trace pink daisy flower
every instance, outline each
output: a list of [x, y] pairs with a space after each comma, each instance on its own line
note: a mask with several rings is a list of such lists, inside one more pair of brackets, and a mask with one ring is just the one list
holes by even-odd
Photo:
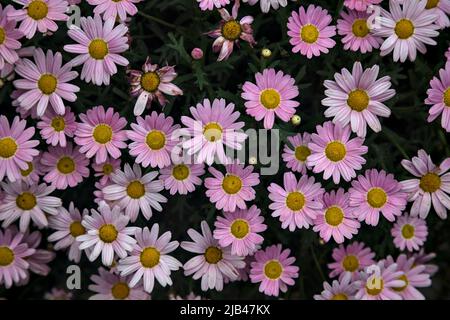
[[212, 10], [215, 8], [220, 8], [225, 6], [230, 3], [230, 0], [197, 0], [197, 1], [199, 4], [199, 6], [203, 11], [208, 10]]
[[238, 209], [234, 212], [223, 212], [224, 217], [218, 216], [215, 223], [215, 229], [213, 235], [219, 242], [220, 246], [225, 247], [231, 246], [231, 254], [241, 256], [245, 256], [253, 254], [263, 242], [264, 238], [259, 234], [267, 229], [267, 225], [264, 224], [264, 218], [260, 215], [262, 211], [254, 205], [247, 210], [242, 210]]
[[171, 272], [179, 269], [183, 264], [168, 254], [172, 252], [179, 246], [179, 241], [170, 241], [172, 234], [168, 231], [159, 236], [159, 225], [154, 223], [150, 231], [147, 226], [143, 229], [137, 228], [135, 235], [137, 243], [129, 256], [119, 261], [118, 269], [122, 276], [133, 275], [129, 283], [129, 287], [133, 288], [143, 279], [144, 290], [149, 293], [153, 292], [155, 278], [163, 288], [167, 285], [171, 286], [173, 283], [170, 277]]
[[333, 249], [332, 256], [334, 262], [328, 264], [328, 268], [331, 270], [329, 276], [332, 278], [339, 276], [339, 280], [343, 281], [342, 280], [347, 274], [351, 275], [353, 280], [357, 280], [359, 277], [359, 272], [363, 270], [367, 267], [375, 263], [373, 259], [375, 255], [370, 248], [366, 247], [364, 243], [360, 242], [354, 242], [345, 246], [342, 244], [337, 248]]
[[216, 155], [221, 163], [228, 163], [229, 159], [225, 154], [225, 146], [234, 150], [241, 150], [243, 143], [248, 136], [244, 133], [238, 131], [245, 126], [245, 122], [234, 122], [241, 116], [239, 111], [234, 112], [235, 106], [233, 103], [226, 104], [225, 99], [216, 99], [211, 103], [209, 99], [204, 99], [203, 104], [199, 103], [196, 107], [191, 107], [190, 112], [193, 117], [182, 116], [181, 121], [187, 127], [185, 130], [189, 137], [182, 145], [187, 151], [188, 155], [197, 154], [197, 163], [205, 162], [210, 166], [213, 162]]
[[387, 174], [384, 170], [378, 171], [375, 169], [366, 170], [364, 177], [360, 174], [356, 180], [352, 181], [352, 187], [349, 189], [350, 199], [349, 203], [354, 211], [354, 215], [361, 221], [365, 221], [368, 225], [376, 226], [379, 221], [380, 212], [388, 221], [393, 222], [397, 216], [401, 215], [406, 206], [407, 200], [407, 194], [403, 192], [401, 184], [396, 180], [392, 174]]
[[20, 170], [21, 176], [21, 180], [31, 185], [39, 182], [41, 176], [45, 175], [44, 174], [42, 170], [42, 166], [40, 163], [40, 154], [38, 154], [31, 162], [27, 162], [28, 168], [25, 170]]
[[89, 177], [89, 168], [88, 170], [89, 160], [83, 154], [79, 152], [80, 148], [78, 146], [74, 148], [71, 143], [68, 143], [66, 147], [49, 147], [48, 152], [44, 152], [42, 156], [41, 163], [43, 167], [43, 170], [46, 174], [43, 179], [48, 183], [52, 184], [57, 189], [65, 190], [68, 187], [74, 187], [83, 181], [83, 179]]
[[381, 3], [383, 1], [381, 0], [345, 0], [343, 5], [352, 10], [363, 11], [367, 11], [368, 7], [372, 6], [373, 5], [377, 5]]
[[103, 15], [103, 19], [106, 20], [111, 18], [115, 20], [119, 18], [120, 21], [124, 21], [127, 19], [127, 15], [133, 16], [139, 11], [135, 5], [143, 0], [87, 0], [88, 4], [95, 6], [94, 11], [93, 9], [94, 14]]
[[[42, 235], [40, 231], [35, 231], [30, 233], [27, 229], [22, 240], [27, 243], [29, 248], [35, 249], [35, 252], [30, 256], [25, 259], [29, 264], [29, 271], [41, 276], [46, 276], [50, 273], [51, 269], [49, 265], [50, 262], [53, 261], [56, 256], [56, 254], [52, 251], [47, 250], [39, 248], [42, 240]], [[29, 281], [31, 275], [27, 270], [27, 277], [24, 281], [23, 285], [26, 285]], [[14, 230], [18, 233], [17, 229]]]
[[218, 210], [233, 212], [238, 208], [243, 209], [248, 208], [245, 202], [255, 199], [256, 192], [253, 187], [259, 184], [259, 173], [253, 173], [254, 166], [245, 166], [237, 163], [225, 165], [226, 171], [225, 175], [221, 172], [213, 167], [209, 167], [208, 170], [213, 176], [205, 179], [206, 195]]
[[308, 144], [311, 140], [311, 135], [306, 132], [302, 134], [300, 133], [294, 136], [287, 137], [289, 143], [293, 149], [290, 148], [288, 144], [285, 144], [284, 149], [282, 156], [284, 162], [286, 162], [286, 167], [290, 169], [294, 172], [298, 172], [305, 176], [306, 172], [306, 169], [311, 169], [306, 165], [306, 161], [311, 152], [312, 151], [308, 148]]
[[166, 190], [170, 190], [170, 194], [173, 195], [177, 193], [184, 195], [194, 191], [196, 187], [201, 185], [202, 181], [200, 177], [205, 173], [204, 164], [189, 164], [181, 162], [162, 169], [160, 171], [160, 180], [164, 181], [164, 186]]
[[88, 83], [92, 82], [96, 85], [101, 86], [102, 84], [109, 85], [111, 76], [117, 73], [117, 69], [116, 64], [123, 66], [127, 66], [129, 64], [128, 60], [120, 55], [129, 48], [125, 34], [128, 32], [128, 28], [123, 24], [114, 27], [115, 19], [109, 18], [104, 23], [98, 13], [93, 17], [82, 17], [80, 21], [81, 25], [81, 29], [69, 29], [68, 36], [79, 44], [64, 45], [64, 50], [68, 52], [79, 54], [80, 55], [71, 61], [71, 65], [76, 66], [83, 64], [81, 75], [81, 80], [85, 80]]
[[39, 152], [35, 147], [40, 144], [38, 140], [30, 140], [33, 136], [35, 132], [35, 127], [26, 128], [26, 121], [19, 118], [18, 116], [14, 117], [11, 127], [6, 116], [0, 114], [0, 181], [3, 180], [6, 175], [10, 181], [21, 180], [21, 175], [20, 170], [27, 170], [29, 165], [28, 165]]
[[176, 132], [180, 127], [178, 124], [174, 125], [174, 121], [172, 117], [167, 117], [162, 113], [159, 114], [154, 111], [150, 115], [143, 118], [139, 116], [136, 119], [137, 123], [132, 123], [131, 126], [132, 130], [128, 130], [127, 133], [128, 138], [132, 141], [129, 145], [130, 155], [135, 156], [136, 157], [135, 162], [145, 167], [151, 166], [153, 168], [157, 167], [161, 168], [169, 166], [171, 163], [171, 155], [172, 149], [176, 146], [179, 141], [176, 136]]
[[320, 294], [314, 296], [314, 300], [354, 300], [355, 298], [356, 289], [358, 288], [358, 282], [353, 282], [351, 276], [347, 275], [341, 280], [335, 280], [330, 284], [326, 282], [323, 283], [324, 289]]
[[7, 16], [9, 11], [14, 11], [13, 7], [9, 5], [3, 9], [2, 5], [0, 3], [0, 71], [4, 68], [6, 64], [12, 65], [19, 59], [19, 55], [16, 51], [21, 48], [21, 44], [19, 40], [23, 35], [16, 27], [16, 20], [9, 20]]
[[69, 107], [65, 107], [65, 110], [61, 116], [50, 109], [47, 109], [46, 113], [42, 116], [41, 121], [37, 122], [37, 126], [40, 130], [41, 137], [46, 140], [47, 144], [54, 146], [60, 145], [61, 147], [65, 147], [67, 143], [67, 137], [72, 138], [77, 128], [77, 124], [75, 121], [75, 116]]
[[146, 61], [142, 67], [142, 71], [138, 70], [129, 70], [128, 72], [131, 88], [130, 92], [133, 97], [138, 97], [134, 108], [134, 115], [138, 116], [142, 114], [146, 107], [150, 107], [153, 100], [157, 99], [163, 108], [167, 102], [164, 94], [175, 96], [184, 94], [182, 90], [172, 82], [177, 76], [174, 66], [166, 66], [159, 68], [157, 64], [151, 64], [151, 59], [147, 57]]
[[243, 257], [232, 255], [230, 247], [225, 248], [221, 247], [216, 239], [214, 239], [211, 231], [206, 221], [202, 221], [201, 226], [202, 234], [191, 228], [187, 232], [193, 242], [185, 241], [181, 242], [181, 246], [184, 250], [198, 254], [185, 263], [183, 267], [185, 276], [192, 276], [195, 281], [201, 278], [201, 288], [203, 292], [209, 289], [215, 289], [218, 291], [223, 291], [224, 277], [232, 281], [236, 280], [238, 276], [237, 270], [245, 267]]
[[[58, 51], [54, 54], [50, 49], [45, 54], [43, 50], [39, 48], [34, 51], [33, 58], [34, 62], [25, 58], [18, 61], [14, 70], [24, 79], [18, 79], [13, 82], [15, 87], [22, 92], [17, 98], [20, 107], [27, 110], [37, 108], [37, 117], [42, 117], [49, 104], [58, 115], [64, 115], [65, 111], [65, 107], [63, 99], [73, 103], [77, 98], [76, 93], [81, 89], [69, 82], [75, 79], [79, 74], [75, 71], [71, 71], [72, 65], [69, 63], [62, 65], [62, 55]], [[39, 2], [42, 0], [34, 0]]]
[[352, 73], [344, 67], [340, 73], [335, 73], [335, 81], [331, 80], [325, 80], [324, 84], [327, 89], [325, 92], [326, 98], [321, 101], [324, 106], [328, 107], [324, 113], [326, 117], [333, 117], [333, 122], [345, 126], [350, 123], [352, 131], [356, 133], [359, 137], [365, 137], [367, 124], [375, 133], [381, 131], [381, 124], [377, 117], [389, 117], [391, 113], [390, 109], [382, 103], [395, 95], [395, 90], [391, 88], [390, 76], [386, 76], [377, 80], [379, 72], [379, 65], [363, 70], [361, 62], [354, 62]]
[[287, 122], [291, 119], [300, 103], [294, 100], [299, 94], [298, 88], [295, 84], [295, 80], [290, 75], [286, 75], [281, 71], [276, 72], [274, 69], [266, 69], [261, 73], [255, 73], [256, 84], [248, 81], [244, 83], [241, 97], [246, 100], [245, 104], [246, 112], [258, 121], [264, 120], [264, 128], [271, 129], [274, 124], [275, 116], [279, 117], [282, 121]]
[[428, 254], [424, 252], [424, 249], [422, 249], [417, 253], [413, 254], [413, 256], [415, 260], [415, 265], [424, 265], [425, 267], [424, 272], [432, 276], [439, 270], [438, 266], [434, 264], [430, 264], [429, 262], [435, 258], [437, 254], [433, 253], [428, 253]]
[[314, 221], [314, 231], [319, 232], [320, 236], [325, 242], [329, 241], [331, 237], [338, 243], [343, 243], [346, 238], [351, 239], [357, 234], [361, 224], [354, 218], [352, 210], [349, 206], [349, 194], [345, 192], [341, 187], [335, 192], [334, 190], [329, 193], [324, 193], [322, 200], [323, 208]]
[[108, 155], [115, 159], [121, 157], [121, 149], [128, 147], [125, 142], [127, 139], [126, 131], [123, 130], [127, 123], [126, 119], [123, 117], [111, 107], [105, 110], [103, 106], [98, 106], [90, 109], [84, 114], [79, 115], [81, 123], [78, 123], [74, 139], [76, 144], [80, 145], [80, 152], [86, 154], [87, 159], [95, 156], [95, 162], [98, 164], [105, 162]]
[[120, 168], [121, 160], [108, 157], [105, 162], [104, 162], [100, 164], [93, 163], [92, 166], [95, 172], [95, 177], [101, 177], [99, 181], [100, 185], [105, 186], [111, 181], [111, 178], [112, 174], [116, 173]]
[[[271, 7], [275, 10], [277, 10], [281, 7], [286, 7], [288, 3], [288, 1], [286, 0], [243, 0], [244, 3], [248, 3], [253, 6], [254, 5], [259, 1], [260, 5], [261, 11], [265, 13], [269, 12], [269, 11]], [[293, 1], [295, 0], [290, 0]]]
[[438, 17], [436, 21], [434, 22], [442, 29], [444, 29], [450, 26], [450, 20], [448, 16], [450, 13], [450, 0], [427, 0], [426, 9], [434, 14]]
[[355, 170], [360, 170], [367, 161], [361, 156], [367, 153], [368, 149], [364, 144], [364, 139], [359, 137], [350, 139], [351, 130], [349, 126], [342, 127], [340, 124], [335, 124], [329, 121], [321, 125], [316, 126], [317, 133], [312, 134], [311, 141], [308, 145], [312, 153], [307, 159], [307, 165], [312, 167], [313, 173], [318, 173], [323, 172], [323, 179], [328, 180], [331, 176], [335, 185], [340, 182], [341, 176], [346, 182], [357, 176]]
[[333, 21], [331, 15], [329, 15], [327, 10], [323, 9], [319, 6], [309, 5], [307, 9], [302, 6], [299, 8], [299, 12], [293, 11], [290, 17], [289, 17], [287, 26], [289, 30], [287, 34], [290, 38], [290, 42], [293, 47], [291, 51], [295, 53], [299, 52], [310, 60], [314, 56], [320, 56], [321, 52], [327, 54], [331, 48], [335, 46], [336, 42], [331, 38], [336, 35], [336, 27], [328, 25]]
[[294, 174], [290, 172], [285, 172], [283, 178], [284, 188], [272, 182], [268, 188], [269, 194], [269, 199], [273, 202], [268, 206], [272, 211], [272, 217], [278, 217], [282, 224], [283, 229], [289, 228], [290, 231], [294, 231], [296, 227], [308, 229], [322, 209], [322, 204], [320, 201], [324, 191], [320, 183], [315, 183], [315, 179], [306, 175], [302, 175], [298, 182]]
[[419, 250], [426, 240], [428, 233], [428, 229], [425, 220], [417, 217], [411, 217], [407, 214], [403, 214], [405, 215], [399, 217], [391, 230], [391, 233], [394, 238], [394, 246], [403, 251], [405, 248], [412, 253], [415, 250]]
[[23, 8], [18, 10], [12, 10], [8, 12], [8, 19], [17, 21], [21, 21], [19, 28], [19, 30], [30, 40], [38, 30], [41, 33], [55, 32], [58, 28], [58, 27], [55, 21], [66, 21], [70, 18], [65, 14], [68, 8], [68, 2], [63, 0], [16, 0], [14, 1], [24, 6]]
[[410, 211], [412, 217], [420, 216], [423, 220], [427, 217], [432, 205], [438, 216], [443, 219], [447, 219], [447, 209], [450, 209], [450, 173], [446, 173], [450, 168], [450, 158], [446, 158], [438, 167], [433, 163], [431, 158], [422, 148], [418, 153], [418, 157], [413, 157], [411, 161], [405, 159], [401, 161], [402, 166], [410, 173], [418, 178], [401, 181], [402, 191], [408, 193], [408, 201], [414, 201]]
[[284, 292], [287, 292], [287, 287], [295, 284], [294, 278], [298, 278], [299, 267], [293, 265], [295, 261], [295, 257], [289, 257], [291, 251], [288, 249], [283, 250], [281, 244], [269, 246], [264, 250], [260, 250], [255, 253], [255, 261], [251, 263], [250, 279], [252, 283], [260, 283], [259, 287], [259, 291], [269, 296], [279, 296], [279, 291]]
[[69, 292], [63, 289], [56, 288], [52, 288], [51, 291], [45, 293], [44, 298], [46, 300], [56, 301], [65, 300], [72, 300], [73, 298], [73, 293], [71, 292]]
[[450, 64], [447, 64], [445, 69], [439, 69], [439, 78], [434, 76], [430, 83], [430, 87], [427, 91], [428, 96], [425, 101], [425, 104], [432, 106], [429, 110], [429, 115], [427, 121], [430, 122], [434, 121], [438, 116], [442, 115], [441, 120], [441, 126], [447, 131], [445, 132], [450, 132]]

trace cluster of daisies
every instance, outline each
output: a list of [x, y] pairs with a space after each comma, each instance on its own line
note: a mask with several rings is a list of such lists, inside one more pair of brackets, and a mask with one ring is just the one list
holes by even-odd
[[[76, 78], [96, 86], [109, 85], [111, 77], [130, 63], [123, 55], [130, 47], [128, 19], [137, 13], [137, 0], [86, 0], [93, 7], [93, 15], [81, 18], [80, 27], [71, 27], [67, 32], [69, 39], [63, 50], [73, 55], [73, 60], [64, 63], [61, 52], [22, 46], [22, 42], [40, 33], [50, 37], [68, 19], [67, 8], [80, 0], [16, 0], [15, 6], [0, 7], [0, 79], [13, 82], [12, 103], [18, 114], [12, 120], [0, 115], [0, 286], [26, 285], [32, 272], [44, 276], [50, 272], [49, 265], [56, 253], [40, 247], [42, 235], [38, 229], [48, 228], [53, 249], [66, 251], [69, 260], [78, 263], [84, 256], [103, 265], [92, 278], [93, 299], [149, 299], [155, 285], [172, 286], [171, 273], [181, 269], [186, 276], [200, 281], [202, 291], [222, 290], [225, 284], [235, 281], [249, 281], [258, 285], [260, 292], [275, 297], [295, 284], [300, 272], [293, 252], [279, 244], [264, 246], [264, 234], [268, 227], [255, 199], [260, 177], [254, 167], [231, 159], [226, 150], [240, 151], [247, 139], [237, 106], [222, 99], [205, 99], [189, 109], [189, 114], [178, 119], [149, 109], [156, 101], [164, 107], [168, 96], [182, 95], [183, 91], [173, 83], [177, 76], [174, 66], [160, 66], [147, 59], [140, 70], [127, 69], [131, 96], [135, 97], [134, 120], [125, 119], [112, 107], [94, 106], [77, 115], [67, 104], [76, 101], [80, 88], [72, 83]], [[287, 168], [281, 184], [271, 183], [267, 189], [272, 217], [278, 218], [282, 230], [313, 229], [322, 241], [341, 244], [333, 253], [334, 262], [329, 264], [331, 284], [325, 283], [323, 292], [315, 299], [424, 299], [417, 288], [429, 286], [437, 268], [428, 262], [435, 256], [422, 251], [428, 232], [425, 220], [432, 208], [444, 220], [450, 207], [450, 157], [436, 165], [424, 150], [401, 164], [413, 179], [399, 181], [390, 173], [374, 168], [359, 172], [365, 164], [367, 127], [374, 132], [382, 131], [380, 118], [390, 117], [391, 110], [384, 104], [396, 94], [389, 76], [381, 76], [379, 66], [364, 67], [356, 61], [351, 69], [344, 68], [324, 83], [324, 116], [330, 120], [316, 126], [316, 131], [288, 137], [282, 156]], [[424, 54], [440, 31], [449, 25], [450, 0], [389, 0], [389, 11], [378, 6], [383, 0], [346, 0], [336, 27], [326, 9], [312, 5], [293, 11], [287, 22], [292, 52], [311, 58], [327, 53], [337, 44], [332, 38], [339, 32], [344, 49], [364, 53], [379, 49], [382, 56], [392, 53], [394, 61], [415, 60], [418, 51]], [[294, 78], [280, 70], [269, 68], [257, 73], [243, 84], [240, 94], [247, 114], [271, 130], [277, 121], [288, 122], [296, 117], [300, 92]], [[171, 232], [151, 223], [152, 214], [163, 211], [169, 196], [189, 194], [204, 184], [205, 196], [218, 211], [213, 225], [203, 220], [198, 227], [186, 230], [191, 241], [173, 241]], [[219, 61], [227, 59], [241, 40], [255, 46], [251, 16], [239, 17], [240, 0], [198, 0], [201, 10], [218, 10], [222, 19], [217, 28], [206, 34], [214, 39], [212, 47]], [[404, 252], [396, 258], [389, 256], [376, 261], [374, 253], [362, 243], [342, 244], [357, 235], [363, 223], [376, 227], [381, 218], [394, 224], [391, 231], [395, 247]], [[431, 80], [425, 104], [430, 106], [428, 122], [442, 115], [442, 128], [450, 132], [450, 62]], [[72, 203], [64, 205], [54, 191], [75, 188], [93, 174], [95, 178], [94, 208], [80, 210]], [[286, 6], [288, 0], [259, 0], [263, 13]], [[315, 173], [332, 182], [338, 187], [328, 192], [314, 177]], [[181, 248], [193, 257], [183, 263], [173, 256]], [[56, 289], [48, 294], [49, 300], [71, 296]], [[381, 16], [371, 22], [369, 10], [380, 10]], [[122, 153], [130, 154], [135, 163], [122, 163]], [[135, 225], [139, 216], [150, 222], [146, 227]], [[338, 185], [341, 181], [351, 182], [348, 191]], [[192, 52], [193, 59], [202, 59], [199, 49]], [[249, 5], [255, 5], [258, 0], [248, 0]], [[231, 4], [231, 14], [225, 7]], [[192, 294], [187, 299], [200, 298]]]

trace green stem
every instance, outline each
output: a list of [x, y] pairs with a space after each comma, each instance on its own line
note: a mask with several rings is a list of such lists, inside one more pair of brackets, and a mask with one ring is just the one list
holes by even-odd
[[165, 26], [175, 29], [178, 28], [173, 24], [169, 23], [163, 20], [153, 16], [147, 14], [140, 11], [138, 11], [138, 14], [148, 19], [158, 23]]
[[311, 250], [311, 251], [313, 258], [314, 261], [316, 266], [323, 281], [326, 281], [326, 279], [325, 275], [324, 275], [318, 260], [316, 256], [315, 252], [312, 246], [311, 247], [310, 246]]

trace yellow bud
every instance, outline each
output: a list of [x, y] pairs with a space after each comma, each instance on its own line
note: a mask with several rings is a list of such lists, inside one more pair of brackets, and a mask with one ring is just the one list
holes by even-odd
[[263, 48], [265, 49], [262, 49], [261, 53], [264, 58], [269, 58], [272, 54], [271, 50], [267, 48]]
[[298, 125], [301, 123], [301, 117], [299, 115], [295, 115], [291, 118], [291, 122], [292, 124], [297, 126]]

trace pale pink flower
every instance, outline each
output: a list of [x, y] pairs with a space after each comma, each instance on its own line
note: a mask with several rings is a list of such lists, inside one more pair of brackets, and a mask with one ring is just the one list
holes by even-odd
[[2, 5], [0, 3], [0, 69], [2, 71], [7, 64], [12, 65], [19, 59], [19, 55], [16, 51], [21, 48], [21, 44], [19, 40], [23, 35], [16, 27], [16, 21], [8, 19], [8, 11], [14, 11], [13, 7], [9, 5], [3, 9]]
[[355, 294], [358, 287], [359, 283], [355, 281], [352, 281], [352, 277], [350, 275], [346, 275], [342, 280], [335, 280], [330, 284], [326, 282], [323, 283], [324, 289], [320, 294], [314, 295], [314, 300], [355, 300]]
[[104, 20], [106, 20], [111, 18], [116, 20], [118, 17], [120, 21], [124, 21], [127, 19], [127, 15], [133, 16], [139, 11], [135, 5], [143, 0], [87, 0], [88, 3], [95, 6], [94, 11], [93, 9], [94, 14], [98, 14], [102, 15]]
[[351, 275], [353, 280], [357, 280], [359, 277], [359, 272], [363, 270], [367, 267], [375, 263], [373, 259], [375, 255], [370, 248], [366, 247], [364, 243], [360, 242], [354, 242], [345, 246], [342, 243], [338, 248], [333, 249], [332, 256], [334, 262], [328, 264], [328, 268], [331, 270], [329, 276], [332, 278], [339, 276], [340, 282], [347, 274]]
[[45, 139], [47, 144], [54, 146], [60, 145], [61, 147], [65, 147], [67, 143], [67, 138], [72, 138], [77, 128], [77, 124], [75, 120], [75, 114], [71, 111], [70, 107], [65, 107], [65, 111], [62, 115], [56, 114], [53, 109], [48, 109], [41, 118], [41, 121], [37, 122], [37, 126], [40, 130], [40, 133], [43, 139]]
[[202, 185], [202, 179], [200, 178], [205, 172], [204, 168], [204, 164], [189, 164], [181, 162], [182, 163], [175, 163], [168, 167], [164, 168], [160, 170], [160, 175], [159, 179], [164, 182], [164, 186], [166, 190], [170, 190], [170, 194], [173, 195], [177, 193], [184, 195], [194, 191], [196, 187]]
[[345, 0], [343, 5], [352, 10], [363, 11], [367, 11], [368, 7], [379, 4], [383, 1], [381, 0]]
[[21, 180], [31, 185], [39, 182], [41, 177], [41, 176], [45, 175], [42, 169], [42, 165], [40, 163], [41, 154], [38, 154], [31, 162], [27, 162], [28, 168], [25, 170], [20, 170], [21, 177], [20, 181]]
[[432, 260], [436, 257], [436, 253], [425, 253], [424, 249], [421, 249], [419, 252], [412, 255], [415, 259], [415, 264], [418, 265], [424, 265], [425, 267], [424, 272], [432, 276], [437, 273], [438, 269], [439, 269], [437, 265], [429, 263]]
[[[308, 144], [311, 140], [311, 134], [304, 132], [303, 134], [299, 133], [297, 135], [288, 137], [289, 144], [285, 144], [284, 149], [282, 156], [284, 162], [286, 162], [286, 167], [290, 169], [294, 172], [298, 172], [304, 175], [309, 168], [306, 164], [306, 160], [311, 153], [311, 151], [308, 147]], [[291, 145], [293, 149], [290, 148]]]
[[429, 115], [427, 121], [431, 122], [441, 115], [441, 126], [447, 131], [445, 132], [450, 132], [450, 64], [447, 62], [445, 69], [439, 69], [439, 77], [434, 77], [430, 82], [430, 87], [427, 91], [428, 96], [425, 100], [425, 104], [432, 106], [429, 110]]
[[203, 11], [208, 10], [212, 10], [215, 8], [220, 8], [225, 6], [230, 3], [230, 0], [197, 0], [197, 1], [199, 4], [199, 6]]
[[104, 186], [108, 185], [106, 184], [111, 181], [111, 175], [117, 172], [118, 169], [120, 169], [121, 160], [108, 157], [106, 161], [100, 164], [93, 163], [92, 166], [95, 172], [95, 177], [101, 177], [99, 181], [100, 185]]
[[415, 250], [419, 250], [426, 240], [428, 233], [428, 229], [425, 220], [418, 217], [411, 217], [407, 214], [403, 214], [405, 215], [399, 217], [394, 225], [391, 230], [391, 234], [394, 238], [394, 246], [403, 251], [406, 249], [411, 252]]

